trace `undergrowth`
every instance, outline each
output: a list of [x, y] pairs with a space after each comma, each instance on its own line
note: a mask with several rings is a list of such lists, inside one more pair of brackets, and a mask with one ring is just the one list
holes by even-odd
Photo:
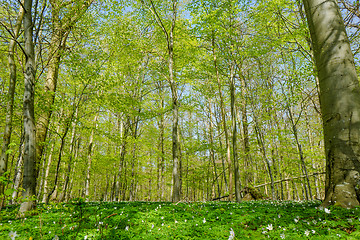
[[324, 209], [318, 207], [321, 202], [311, 201], [305, 202], [283, 201], [254, 201], [238, 203], [226, 202], [207, 202], [181, 203], [175, 204], [167, 202], [97, 202], [85, 203], [81, 198], [69, 203], [64, 203], [44, 205], [39, 204], [37, 209], [21, 219], [16, 218], [18, 206], [9, 206], [3, 209], [0, 214], [0, 239], [12, 239], [55, 239], [147, 239], [275, 239], [360, 239], [360, 208], [346, 209], [335, 207]]

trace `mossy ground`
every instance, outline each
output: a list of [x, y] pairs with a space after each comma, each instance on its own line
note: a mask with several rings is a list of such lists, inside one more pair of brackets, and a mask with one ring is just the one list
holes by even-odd
[[282, 202], [274, 201], [254, 201], [238, 203], [226, 202], [210, 202], [180, 203], [176, 204], [165, 202], [97, 202], [85, 203], [81, 199], [71, 203], [63, 204], [38, 205], [37, 210], [22, 219], [16, 219], [18, 206], [5, 207], [0, 214], [0, 239], [10, 239], [9, 232], [16, 232], [19, 236], [15, 239], [58, 239], [89, 239], [203, 239], [229, 239], [231, 228], [235, 232], [235, 239], [360, 239], [360, 208], [350, 209], [344, 209], [337, 207], [326, 209], [318, 208], [320, 202], [313, 201], [305, 202], [286, 201]]

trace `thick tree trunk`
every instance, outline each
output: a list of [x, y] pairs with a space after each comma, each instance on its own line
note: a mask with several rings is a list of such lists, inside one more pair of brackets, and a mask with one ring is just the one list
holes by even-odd
[[[24, 14], [24, 9], [20, 5], [18, 15], [14, 31], [14, 36], [9, 42], [9, 48], [8, 59], [10, 76], [9, 77], [9, 88], [7, 97], [7, 101], [5, 123], [5, 127], [3, 136], [3, 140], [0, 158], [0, 178], [7, 171], [8, 159], [8, 155], [9, 155], [8, 151], [11, 138], [12, 128], [12, 119], [14, 103], [14, 98], [16, 82], [16, 77], [17, 71], [16, 73], [15, 53], [16, 39], [18, 38], [22, 23]], [[4, 185], [0, 181], [0, 196], [4, 194]], [[0, 208], [3, 204], [2, 201]]]
[[335, 0], [303, 0], [307, 19], [313, 44], [315, 60], [319, 78], [320, 98], [324, 132], [326, 163], [325, 199], [323, 203], [324, 206], [335, 204], [349, 208], [359, 205], [354, 189], [359, 177], [360, 165], [359, 159], [360, 155], [360, 89], [354, 63], [353, 55], [351, 51], [349, 42], [339, 8]]
[[24, 154], [23, 188], [24, 190], [22, 195], [25, 201], [21, 205], [19, 211], [19, 215], [24, 215], [25, 212], [35, 208], [36, 184], [36, 179], [37, 175], [36, 168], [36, 152], [35, 125], [34, 106], [35, 84], [35, 59], [33, 37], [32, 7], [32, 0], [25, 0], [24, 5], [24, 18], [23, 22], [24, 26], [25, 50], [26, 59], [24, 80], [25, 84], [23, 107], [24, 129], [25, 139], [24, 143], [25, 147]]

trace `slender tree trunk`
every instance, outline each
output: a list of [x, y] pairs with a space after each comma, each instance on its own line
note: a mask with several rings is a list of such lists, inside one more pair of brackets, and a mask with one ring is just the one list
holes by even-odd
[[267, 155], [265, 146], [263, 134], [260, 128], [259, 129], [259, 124], [257, 123], [257, 119], [255, 118], [256, 129], [259, 144], [261, 148], [261, 153], [262, 151], [263, 156], [266, 166], [270, 178], [271, 184], [271, 191], [272, 199], [275, 200], [275, 189], [273, 173], [271, 165], [272, 165]]
[[173, 114], [172, 133], [172, 140], [173, 146], [172, 144], [173, 166], [173, 182], [172, 201], [176, 202], [180, 201], [181, 197], [181, 179], [180, 175], [181, 175], [179, 151], [179, 129], [178, 125], [179, 119], [179, 103], [176, 83], [174, 77], [174, 35], [173, 37], [175, 25], [177, 12], [177, 0], [173, 0], [172, 24], [171, 28], [169, 32], [168, 44], [169, 64], [169, 81], [172, 94], [172, 109]]
[[131, 176], [129, 192], [129, 201], [133, 201], [135, 200], [136, 186], [136, 167], [139, 165], [135, 163], [137, 159], [136, 155], [137, 153], [137, 145], [136, 141], [138, 137], [138, 130], [139, 118], [137, 117], [136, 116], [133, 125], [133, 136], [132, 136], [134, 140], [132, 152], [131, 169]]
[[214, 61], [214, 65], [216, 73], [216, 77], [217, 81], [220, 100], [220, 110], [221, 108], [222, 121], [225, 135], [226, 151], [227, 160], [228, 164], [229, 178], [229, 189], [226, 189], [226, 191], [229, 191], [229, 199], [231, 202], [233, 198], [232, 193], [233, 189], [232, 176], [232, 168], [231, 153], [229, 136], [228, 129], [226, 125], [226, 116], [224, 102], [222, 92], [221, 82], [219, 74], [219, 72], [217, 64], [217, 59], [215, 51], [215, 38], [213, 35], [212, 44], [212, 48]]
[[[56, 167], [54, 184], [53, 187], [48, 194], [46, 201], [47, 204], [51, 196], [54, 192], [56, 188], [57, 188], [60, 168], [60, 166], [65, 145], [66, 137], [67, 134], [70, 126], [70, 122], [72, 121], [72, 117], [69, 118], [71, 119], [67, 119], [66, 122], [67, 122], [65, 127], [63, 135], [61, 137], [60, 150], [59, 148], [58, 161]], [[58, 191], [57, 192], [58, 194]]]
[[[69, 184], [68, 189], [65, 196], [65, 202], [68, 202], [72, 195], [72, 191], [73, 181], [74, 177], [70, 177], [70, 181]], [[76, 142], [75, 140], [74, 155], [74, 160], [77, 159], [78, 153], [79, 153], [80, 145], [80, 139]], [[75, 173], [76, 165], [76, 161], [73, 162], [72, 172], [71, 170], [70, 174], [74, 175]]]
[[[165, 158], [164, 139], [164, 127], [165, 129], [164, 122], [164, 116], [163, 113], [160, 117], [159, 124], [158, 122], [160, 132], [159, 139], [159, 145], [160, 155], [158, 158], [157, 178], [157, 180], [158, 186], [157, 184], [158, 192], [158, 199], [159, 201], [163, 200], [164, 192], [164, 178]], [[161, 99], [161, 109], [165, 108], [164, 107], [164, 101], [165, 100]]]
[[[94, 145], [94, 127], [91, 132], [89, 140], [88, 151], [87, 156], [88, 160], [86, 174], [85, 191], [85, 195], [86, 201], [89, 201], [90, 193], [90, 184], [91, 170], [92, 156]], [[97, 123], [98, 115], [96, 114], [93, 121], [95, 124], [95, 130], [97, 127]]]
[[59, 202], [61, 202], [65, 199], [67, 192], [67, 190], [69, 183], [71, 171], [71, 167], [73, 163], [73, 156], [75, 147], [76, 125], [76, 121], [78, 113], [78, 108], [76, 108], [75, 111], [74, 115], [74, 119], [72, 122], [72, 131], [71, 136], [69, 153], [69, 157], [67, 165], [67, 168], [65, 176], [65, 180], [64, 184], [63, 191], [60, 195], [59, 200]]
[[327, 206], [335, 203], [344, 207], [350, 208], [359, 205], [355, 192], [355, 186], [359, 178], [360, 164], [359, 160], [360, 156], [360, 89], [353, 57], [343, 21], [339, 8], [335, 0], [303, 0], [304, 5], [313, 45], [315, 60], [319, 78], [320, 96], [320, 101], [324, 132], [326, 167], [325, 199], [322, 205]]
[[[10, 76], [9, 77], [9, 88], [7, 96], [6, 114], [5, 121], [5, 127], [3, 136], [3, 140], [0, 158], [0, 177], [2, 177], [7, 170], [8, 162], [8, 155], [9, 155], [8, 151], [11, 138], [12, 128], [12, 120], [14, 104], [14, 98], [16, 83], [16, 77], [17, 71], [16, 73], [15, 53], [16, 39], [18, 38], [22, 23], [24, 14], [24, 10], [22, 6], [20, 6], [18, 15], [14, 31], [14, 36], [9, 42], [9, 48], [8, 59]], [[4, 194], [4, 184], [0, 181], [0, 196]], [[3, 205], [3, 201], [0, 202], [0, 209]], [[25, 2], [21, 0], [22, 4]]]
[[236, 108], [235, 104], [236, 104], [235, 82], [235, 66], [233, 65], [231, 66], [230, 67], [230, 84], [231, 106], [231, 110], [232, 130], [233, 130], [232, 135], [233, 160], [234, 166], [235, 188], [235, 192], [236, 200], [237, 202], [241, 202], [241, 197], [240, 193], [241, 189], [240, 173], [239, 166], [237, 148], [237, 129]]
[[214, 183], [216, 180], [217, 192], [217, 196], [215, 193], [215, 196], [220, 197], [221, 195], [220, 189], [219, 178], [217, 173], [217, 169], [216, 165], [215, 156], [214, 146], [213, 131], [212, 114], [212, 110], [211, 99], [208, 100], [209, 104], [209, 137], [211, 149], [210, 147], [210, 159], [213, 163], [214, 169]]
[[247, 115], [247, 107], [246, 92], [245, 94], [246, 89], [246, 85], [245, 78], [241, 76], [241, 90], [242, 102], [241, 106], [242, 120], [243, 140], [244, 156], [244, 165], [245, 169], [244, 173], [245, 181], [245, 186], [248, 186], [252, 184], [254, 175], [251, 168], [250, 144], [249, 140], [249, 136], [248, 125], [249, 125]]
[[35, 59], [33, 37], [33, 29], [34, 25], [32, 21], [32, 0], [25, 0], [24, 5], [24, 18], [23, 22], [24, 26], [25, 50], [26, 59], [24, 80], [25, 84], [23, 107], [24, 127], [25, 140], [24, 143], [25, 148], [24, 151], [24, 161], [23, 184], [23, 195], [24, 201], [21, 205], [19, 211], [19, 215], [24, 215], [24, 213], [34, 208], [35, 204], [36, 190], [36, 180], [37, 176], [36, 167], [36, 149], [35, 126], [34, 104], [35, 86], [35, 73], [36, 67], [34, 59]]
[[[55, 143], [55, 139], [54, 142], [52, 144], [48, 158], [48, 159], [44, 176], [43, 183], [43, 193], [42, 202], [45, 203], [47, 202], [48, 184], [48, 178], [52, 161], [52, 155], [54, 151]], [[59, 131], [59, 126], [58, 129]]]
[[18, 192], [18, 190], [20, 186], [22, 178], [23, 163], [24, 147], [24, 134], [22, 131], [22, 133], [19, 146], [19, 153], [17, 161], [15, 168], [15, 171], [13, 181], [13, 189], [15, 189], [15, 190], [12, 194], [11, 203], [14, 204], [17, 202]]
[[312, 199], [312, 194], [309, 176], [308, 175], [308, 171], [306, 166], [305, 161], [303, 154], [302, 147], [299, 140], [298, 135], [298, 133], [296, 125], [296, 121], [294, 120], [292, 111], [290, 106], [287, 107], [287, 108], [289, 115], [293, 133], [296, 143], [298, 150], [299, 157], [301, 164], [302, 168], [302, 172], [306, 175], [306, 179], [307, 185], [305, 189], [306, 200]]

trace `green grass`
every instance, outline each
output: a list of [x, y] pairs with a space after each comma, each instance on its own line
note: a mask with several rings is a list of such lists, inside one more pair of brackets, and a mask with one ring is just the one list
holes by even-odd
[[15, 219], [19, 206], [10, 206], [2, 210], [0, 214], [0, 239], [10, 239], [9, 232], [13, 231], [20, 235], [15, 239], [53, 239], [56, 235], [61, 239], [88, 239], [209, 239], [228, 239], [232, 228], [236, 239], [355, 239], [360, 239], [360, 208], [347, 210], [336, 207], [332, 207], [326, 210], [317, 208], [320, 202], [266, 201], [255, 201], [238, 203], [224, 202], [203, 202], [174, 204], [166, 202], [122, 202], [118, 203], [100, 202], [85, 203], [81, 200], [66, 204], [39, 205], [35, 212], [23, 219]]

